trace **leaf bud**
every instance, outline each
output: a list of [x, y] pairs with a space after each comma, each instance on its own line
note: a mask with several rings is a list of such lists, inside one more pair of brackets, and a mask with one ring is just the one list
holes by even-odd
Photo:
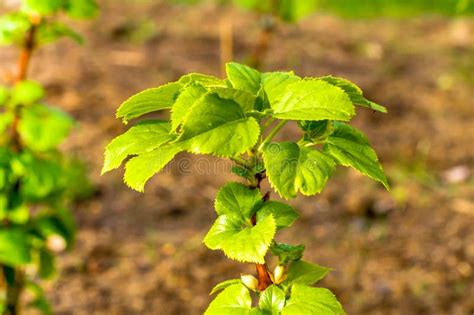
[[278, 265], [274, 270], [273, 274], [274, 282], [275, 284], [279, 284], [285, 280], [287, 276], [286, 270], [285, 266], [282, 265]]
[[241, 280], [246, 287], [254, 291], [257, 290], [258, 286], [258, 281], [254, 276], [250, 275], [241, 275]]
[[51, 251], [57, 253], [61, 252], [65, 250], [67, 246], [65, 239], [61, 236], [57, 234], [52, 234], [47, 237], [46, 242], [46, 247]]

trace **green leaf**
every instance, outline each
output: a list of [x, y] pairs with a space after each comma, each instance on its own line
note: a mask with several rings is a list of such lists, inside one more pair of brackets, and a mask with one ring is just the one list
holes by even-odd
[[22, 224], [26, 224], [28, 221], [30, 217], [30, 210], [27, 205], [23, 204], [21, 204], [16, 207], [9, 207], [11, 208], [7, 210], [7, 220], [12, 223], [20, 225]]
[[221, 249], [231, 259], [236, 260], [241, 262], [264, 263], [264, 258], [276, 232], [276, 224], [274, 218], [270, 215], [258, 222], [255, 226], [251, 226], [250, 220], [245, 221], [239, 216], [227, 214], [219, 216], [209, 231], [204, 240], [207, 247], [213, 250]]
[[287, 204], [276, 201], [268, 201], [263, 203], [261, 207], [257, 211], [257, 220], [260, 220], [270, 214], [274, 217], [276, 223], [277, 229], [279, 229], [290, 226], [299, 216], [295, 209]]
[[267, 73], [262, 73], [262, 83], [266, 94], [270, 103], [271, 104], [275, 104], [279, 101], [285, 90], [287, 86], [293, 83], [297, 82], [301, 80], [301, 78], [297, 76], [292, 72], [271, 72]]
[[55, 257], [52, 253], [45, 249], [41, 249], [39, 252], [39, 276], [43, 279], [50, 279], [54, 276], [56, 272], [55, 263]]
[[61, 193], [65, 186], [64, 179], [62, 175], [63, 171], [59, 156], [44, 154], [44, 156], [36, 155], [29, 151], [24, 151], [18, 158], [16, 161], [16, 171], [21, 177], [22, 197], [29, 201], [36, 202], [45, 202], [48, 197]]
[[9, 112], [0, 113], [0, 135], [5, 135], [5, 133], [4, 133], [11, 125], [14, 119], [14, 116], [12, 112], [11, 111], [7, 111]]
[[370, 145], [366, 137], [358, 130], [346, 124], [338, 123], [335, 126], [335, 131], [328, 137], [324, 146], [324, 152], [331, 155], [339, 164], [352, 167], [371, 178], [380, 182], [389, 190], [389, 185], [385, 176], [383, 169], [378, 160], [376, 153]]
[[33, 104], [37, 102], [43, 98], [45, 94], [44, 90], [40, 84], [34, 81], [26, 80], [27, 81], [22, 81], [16, 84], [12, 90], [12, 98], [11, 100], [13, 104], [18, 105], [18, 104], [25, 105], [29, 105]]
[[331, 269], [311, 263], [300, 260], [296, 260], [291, 263], [289, 267], [287, 277], [283, 283], [284, 287], [288, 287], [294, 284], [312, 285], [325, 277], [329, 273]]
[[31, 261], [30, 248], [29, 238], [25, 231], [20, 229], [10, 229], [2, 228], [0, 231], [0, 263], [11, 266], [23, 265], [28, 263]]
[[300, 128], [304, 131], [304, 140], [316, 143], [325, 139], [334, 131], [334, 125], [333, 121], [327, 120], [323, 120], [319, 121], [299, 121], [298, 124]]
[[262, 197], [260, 191], [257, 189], [251, 189], [244, 184], [232, 182], [225, 185], [218, 191], [215, 202], [215, 208], [218, 215], [231, 214], [240, 215], [244, 218], [248, 219], [252, 216], [255, 205], [261, 201]]
[[322, 80], [314, 79], [305, 79], [288, 85], [280, 97], [278, 102], [271, 104], [274, 112], [273, 116], [280, 119], [303, 120], [325, 120], [323, 119], [348, 121], [355, 115], [354, 106], [346, 93], [340, 88], [332, 85]]
[[278, 7], [278, 14], [280, 18], [284, 21], [288, 23], [294, 23], [311, 14], [315, 12], [318, 7], [319, 1], [317, 0], [303, 0], [305, 1], [297, 0], [280, 0]]
[[47, 299], [43, 290], [40, 285], [37, 284], [32, 281], [27, 281], [25, 287], [25, 289], [29, 291], [33, 296], [34, 300], [29, 303], [29, 306], [35, 308], [40, 311], [42, 315], [53, 315], [53, 312], [51, 307]]
[[[233, 167], [232, 165], [231, 172], [234, 174], [240, 177], [247, 179], [251, 178], [252, 176], [247, 168], [239, 166], [234, 165]], [[0, 132], [2, 131], [1, 116], [0, 117]]]
[[37, 105], [29, 107], [23, 108], [19, 125], [18, 130], [24, 145], [35, 151], [45, 151], [56, 148], [68, 135], [73, 126], [73, 120], [66, 114], [58, 109], [40, 105]]
[[148, 113], [170, 108], [172, 107], [182, 88], [182, 84], [174, 81], [173, 83], [169, 83], [156, 88], [147, 89], [131, 97], [123, 103], [121, 105], [117, 111], [116, 117], [121, 118], [125, 123], [132, 119], [136, 118]]
[[106, 147], [104, 165], [102, 170], [102, 174], [106, 172], [119, 167], [124, 159], [131, 155], [135, 155], [151, 151], [157, 148], [163, 144], [172, 140], [174, 138], [169, 133], [171, 128], [169, 121], [155, 120], [146, 120], [132, 127], [127, 131], [110, 142]]
[[182, 127], [183, 132], [178, 139], [187, 150], [193, 153], [208, 154], [225, 157], [237, 155], [246, 151], [255, 145], [258, 139], [260, 131], [259, 123], [252, 117], [246, 118], [242, 109], [238, 104], [233, 101], [223, 99], [215, 94], [207, 94], [198, 101], [192, 108], [190, 112], [184, 121]]
[[220, 98], [234, 101], [240, 105], [245, 112], [249, 112], [254, 110], [256, 100], [256, 96], [251, 93], [247, 91], [226, 87], [215, 87], [210, 90], [217, 94]]
[[229, 286], [214, 299], [210, 304], [204, 315], [248, 315], [252, 314], [252, 300], [249, 292], [247, 288], [242, 284], [234, 284]]
[[99, 10], [98, 5], [95, 0], [64, 0], [64, 9], [69, 16], [73, 18], [82, 19], [92, 18], [96, 16]]
[[296, 197], [298, 190], [304, 195], [310, 196], [319, 193], [324, 187], [328, 179], [332, 175], [335, 165], [331, 157], [320, 151], [307, 147], [299, 147], [296, 143], [288, 142], [272, 143], [265, 146], [263, 152], [263, 156], [267, 171], [267, 175], [272, 186], [282, 197], [288, 199]]
[[286, 305], [283, 309], [281, 315], [288, 315], [346, 315], [341, 305], [332, 292], [327, 289], [321, 288], [314, 288], [302, 285], [294, 284], [291, 290], [291, 296]]
[[29, 14], [50, 15], [55, 13], [61, 9], [63, 2], [63, 0], [22, 0], [22, 11]]
[[232, 62], [226, 64], [226, 72], [229, 80], [234, 88], [251, 92], [252, 94], [257, 95], [261, 87], [261, 73], [254, 69], [244, 65]]
[[190, 111], [193, 106], [202, 96], [208, 92], [201, 84], [192, 82], [188, 84], [177, 98], [171, 110], [171, 130], [176, 131]]
[[260, 13], [271, 13], [273, 9], [273, 0], [234, 0], [233, 2], [244, 9], [251, 10]]
[[241, 279], [230, 279], [219, 283], [218, 284], [214, 286], [209, 295], [212, 295], [217, 292], [223, 290], [229, 286], [236, 284], [241, 284]]
[[380, 19], [388, 17], [395, 18], [405, 18], [427, 15], [443, 15], [452, 16], [463, 15], [472, 16], [474, 13], [474, 2], [467, 0], [439, 0], [435, 1], [423, 0], [415, 0], [411, 1], [401, 0], [393, 0], [389, 1], [383, 0], [362, 0], [355, 2], [344, 0], [332, 0], [330, 1], [320, 1], [321, 5], [321, 10], [326, 12], [335, 13], [343, 17], [363, 19], [372, 18]]
[[0, 17], [0, 45], [9, 45], [13, 44], [17, 45], [21, 44], [26, 33], [31, 26], [31, 23], [26, 14], [20, 13], [14, 12], [16, 13], [7, 14]]
[[280, 264], [283, 265], [293, 261], [300, 260], [303, 256], [304, 251], [306, 246], [302, 245], [292, 245], [281, 243], [274, 243], [270, 248], [271, 251], [273, 255], [278, 256]]
[[285, 304], [285, 293], [280, 288], [275, 285], [270, 285], [261, 295], [259, 301], [259, 305], [260, 309], [267, 311], [273, 315], [279, 315]]
[[208, 75], [197, 73], [191, 73], [181, 77], [178, 82], [184, 85], [195, 83], [193, 84], [199, 84], [205, 87], [227, 87], [226, 83], [222, 80], [216, 77]]
[[344, 90], [354, 104], [370, 108], [376, 111], [387, 113], [387, 109], [384, 107], [366, 99], [363, 95], [363, 91], [356, 85], [352, 82], [348, 80], [341, 78], [329, 76], [318, 78], [325, 81]]
[[124, 178], [125, 183], [130, 187], [136, 191], [143, 192], [145, 184], [153, 175], [165, 167], [174, 157], [178, 153], [183, 150], [178, 144], [167, 144], [152, 151], [141, 154], [129, 160], [126, 164]]
[[3, 106], [7, 102], [9, 97], [10, 97], [10, 93], [8, 88], [0, 85], [0, 106]]
[[50, 43], [55, 41], [64, 37], [68, 37], [69, 38], [78, 44], [83, 44], [83, 39], [81, 35], [76, 32], [71, 28], [64, 24], [56, 22], [52, 22], [50, 23], [45, 23], [40, 25], [37, 32], [37, 42], [42, 45]]

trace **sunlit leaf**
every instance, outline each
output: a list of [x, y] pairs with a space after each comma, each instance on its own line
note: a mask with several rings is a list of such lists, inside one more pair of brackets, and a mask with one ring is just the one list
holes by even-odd
[[289, 267], [287, 277], [283, 283], [284, 286], [287, 287], [292, 285], [296, 283], [306, 285], [312, 285], [325, 277], [329, 273], [331, 269], [315, 264], [300, 260], [292, 261]]
[[243, 262], [264, 263], [264, 258], [272, 241], [276, 231], [276, 224], [272, 215], [268, 215], [254, 226], [252, 226], [250, 220], [245, 220], [238, 216], [232, 215], [220, 215], [217, 219], [209, 231], [204, 240], [207, 247], [213, 250], [220, 249], [231, 259]]
[[8, 229], [2, 228], [0, 231], [0, 263], [11, 266], [15, 266], [27, 264], [31, 261], [30, 249], [30, 241], [26, 231], [18, 228], [16, 229]]
[[140, 192], [144, 190], [145, 183], [155, 174], [165, 167], [174, 157], [178, 153], [183, 150], [180, 146], [175, 144], [167, 144], [152, 151], [141, 154], [129, 160], [126, 164], [124, 178], [125, 183], [130, 187]]
[[290, 226], [298, 217], [298, 214], [294, 208], [287, 204], [276, 201], [267, 201], [260, 206], [257, 210], [257, 220], [261, 219], [270, 214], [274, 217], [276, 224], [277, 228], [279, 229]]
[[156, 88], [147, 89], [131, 97], [122, 104], [117, 111], [116, 116], [125, 122], [151, 112], [158, 111], [164, 109], [168, 109], [172, 107], [182, 88], [182, 84], [176, 82], [169, 83]]
[[344, 123], [336, 123], [334, 132], [327, 138], [324, 148], [324, 151], [329, 154], [342, 165], [352, 167], [371, 178], [380, 182], [388, 189], [390, 189], [382, 167], [375, 152], [370, 145], [366, 137], [358, 130]]
[[354, 104], [370, 108], [376, 111], [386, 113], [387, 109], [384, 107], [366, 99], [363, 95], [363, 91], [356, 85], [350, 81], [345, 79], [331, 76], [318, 78], [325, 81], [344, 90]]
[[245, 185], [233, 182], [225, 185], [218, 191], [215, 203], [215, 208], [218, 215], [229, 214], [240, 215], [244, 218], [250, 218], [252, 211], [257, 203], [261, 201], [262, 197], [260, 191], [257, 189], [251, 189]]
[[285, 300], [286, 300], [284, 291], [275, 285], [272, 285], [265, 289], [265, 290], [261, 295], [259, 301], [259, 308], [266, 311], [272, 315], [279, 315], [285, 304]]
[[266, 94], [271, 105], [272, 104], [276, 104], [284, 93], [287, 86], [293, 83], [297, 82], [301, 80], [301, 78], [297, 76], [292, 72], [270, 72], [262, 74], [262, 83]]
[[229, 286], [236, 284], [240, 284], [241, 283], [241, 279], [231, 279], [218, 283], [218, 284], [214, 286], [209, 295], [212, 295], [219, 291], [223, 290]]
[[327, 181], [332, 174], [335, 167], [335, 162], [329, 156], [322, 152], [309, 147], [299, 147], [296, 143], [288, 142], [271, 143], [264, 148], [263, 156], [267, 171], [267, 175], [272, 186], [282, 197], [288, 199], [296, 197], [298, 191], [305, 195], [313, 195], [319, 193], [324, 187]]
[[191, 83], [185, 87], [177, 98], [171, 110], [171, 118], [172, 130], [174, 131], [178, 129], [193, 106], [202, 96], [208, 92], [201, 84], [197, 83]]
[[226, 64], [226, 70], [228, 78], [234, 88], [251, 92], [252, 94], [257, 95], [260, 89], [261, 85], [261, 73], [254, 69], [244, 65], [232, 62]]
[[250, 293], [246, 287], [242, 284], [234, 284], [229, 286], [222, 292], [211, 302], [204, 315], [255, 315], [259, 313], [252, 313], [252, 301]]
[[326, 120], [324, 119], [346, 121], [351, 119], [355, 114], [354, 107], [348, 95], [340, 88], [332, 85], [322, 80], [314, 79], [306, 79], [288, 85], [285, 90], [279, 98], [279, 101], [271, 104], [273, 111], [273, 116], [280, 119], [305, 120]]
[[218, 156], [233, 156], [246, 151], [256, 144], [260, 131], [259, 126], [255, 119], [251, 117], [246, 117], [241, 107], [234, 101], [223, 99], [215, 94], [205, 94], [192, 108], [190, 112], [184, 121], [182, 127], [183, 131], [178, 140], [189, 152], [203, 154], [212, 154]]
[[292, 285], [291, 296], [282, 310], [282, 315], [346, 315], [341, 305], [337, 300], [333, 293], [327, 289], [321, 288], [314, 288], [298, 284]]
[[163, 144], [173, 139], [173, 136], [169, 135], [170, 129], [170, 124], [168, 121], [156, 120], [146, 120], [132, 127], [126, 132], [112, 140], [106, 147], [104, 164], [103, 166], [102, 173], [104, 173], [120, 166], [123, 160], [130, 155], [135, 155], [151, 151], [157, 148]]

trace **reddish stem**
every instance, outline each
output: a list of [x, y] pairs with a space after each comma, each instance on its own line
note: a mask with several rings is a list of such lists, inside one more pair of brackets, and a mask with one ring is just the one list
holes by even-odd
[[[39, 18], [32, 18], [32, 24], [30, 28], [27, 32], [25, 36], [24, 41], [20, 53], [18, 61], [18, 72], [16, 78], [16, 83], [26, 80], [30, 63], [31, 57], [36, 45], [35, 40], [37, 29], [40, 22]], [[21, 151], [21, 143], [18, 128], [20, 120], [20, 116], [18, 110], [15, 111], [11, 128], [12, 146], [15, 151]]]
[[266, 263], [264, 264], [256, 264], [257, 277], [258, 281], [258, 289], [259, 291], [263, 291], [273, 283], [270, 277], [268, 269]]
[[[270, 277], [266, 262], [262, 263], [264, 264], [256, 264], [256, 268], [258, 283], [258, 289], [259, 291], [263, 291], [269, 286], [273, 284], [273, 283]], [[257, 179], [256, 187], [251, 187], [255, 189], [260, 189], [261, 183], [261, 182], [265, 177], [265, 173], [259, 173], [255, 175], [256, 181]], [[270, 192], [268, 191], [263, 197], [262, 199], [264, 202], [268, 201], [270, 196]], [[256, 223], [256, 215], [254, 214], [251, 219], [252, 224], [255, 225]]]

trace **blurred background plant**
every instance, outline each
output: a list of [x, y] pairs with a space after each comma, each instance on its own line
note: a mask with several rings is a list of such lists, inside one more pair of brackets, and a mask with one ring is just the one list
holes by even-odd
[[[73, 217], [68, 208], [69, 203], [75, 199], [87, 196], [91, 191], [91, 187], [86, 177], [84, 166], [81, 161], [63, 155], [59, 147], [76, 124], [71, 117], [57, 108], [48, 105], [44, 103], [45, 91], [40, 83], [28, 79], [29, 66], [33, 53], [42, 46], [67, 36], [78, 43], [82, 43], [82, 37], [71, 28], [57, 19], [60, 14], [79, 19], [94, 17], [97, 12], [97, 6], [94, 0], [47, 0], [43, 1], [25, 0], [20, 3], [10, 3], [21, 7], [0, 17], [0, 45], [16, 46], [20, 51], [16, 74], [5, 74], [5, 81], [0, 87], [0, 273], [0, 313], [10, 315], [30, 312], [29, 307], [35, 307], [44, 314], [52, 314], [52, 311], [40, 285], [40, 279], [51, 279], [56, 273], [55, 255], [73, 246], [75, 235], [75, 225]], [[31, 300], [22, 308], [23, 293], [26, 289], [30, 293]]]
[[[384, 0], [366, 0], [358, 1], [336, 0], [245, 0], [210, 0], [222, 5], [233, 5], [254, 13], [259, 17], [259, 34], [253, 51], [248, 57], [246, 62], [249, 66], [259, 69], [261, 68], [273, 37], [280, 23], [294, 24], [305, 18], [318, 12], [335, 14], [345, 18], [355, 19], [380, 18], [386, 17], [393, 18], [405, 18], [429, 14], [436, 14], [450, 16], [461, 16], [474, 14], [474, 3], [470, 0], [440, 0], [436, 1], [424, 0], [415, 0], [411, 1], [403, 0], [388, 1]], [[223, 65], [227, 62], [233, 60], [232, 22], [227, 19], [223, 19], [220, 24], [221, 44], [221, 64]], [[194, 5], [210, 1], [202, 0], [166, 0], [171, 3]]]

